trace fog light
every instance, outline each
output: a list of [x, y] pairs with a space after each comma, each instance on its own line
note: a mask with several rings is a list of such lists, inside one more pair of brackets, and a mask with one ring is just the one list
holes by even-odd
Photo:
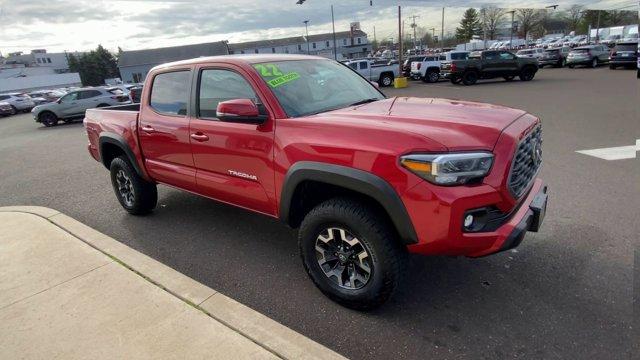
[[464, 220], [464, 224], [465, 228], [469, 228], [473, 224], [474, 218], [474, 216], [472, 215], [467, 215]]

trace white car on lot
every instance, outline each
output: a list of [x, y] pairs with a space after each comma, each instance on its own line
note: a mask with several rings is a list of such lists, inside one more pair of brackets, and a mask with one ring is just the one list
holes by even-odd
[[440, 68], [440, 59], [439, 55], [425, 55], [424, 59], [420, 62], [413, 62], [411, 65], [411, 77], [417, 79], [421, 79], [426, 82], [437, 82], [439, 78]]
[[91, 108], [130, 104], [131, 102], [129, 96], [125, 94], [118, 88], [83, 88], [68, 93], [54, 102], [36, 106], [32, 111], [35, 121], [43, 124], [48, 127], [56, 125], [61, 120], [68, 122], [76, 118], [84, 116], [86, 110]]
[[5, 94], [0, 94], [0, 102], [4, 102], [8, 103], [16, 112], [20, 111], [27, 112], [34, 108], [36, 106], [34, 102], [28, 95], [20, 93], [7, 93]]
[[520, 50], [515, 54], [519, 57], [540, 59], [544, 53], [545, 51], [544, 49], [540, 48], [532, 48], [530, 49], [526, 49]]
[[381, 86], [390, 86], [393, 84], [394, 78], [398, 77], [400, 72], [398, 64], [377, 64], [370, 60], [365, 59], [363, 60], [356, 60], [345, 62], [345, 65], [350, 67], [368, 80], [377, 82]]

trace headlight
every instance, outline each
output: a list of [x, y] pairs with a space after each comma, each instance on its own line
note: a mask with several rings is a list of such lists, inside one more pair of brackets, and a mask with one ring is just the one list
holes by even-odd
[[467, 183], [472, 180], [482, 178], [487, 175], [492, 165], [494, 155], [486, 152], [477, 152], [475, 153], [424, 154], [416, 154], [403, 156], [400, 161], [401, 165], [417, 175], [432, 183], [439, 185], [459, 185]]

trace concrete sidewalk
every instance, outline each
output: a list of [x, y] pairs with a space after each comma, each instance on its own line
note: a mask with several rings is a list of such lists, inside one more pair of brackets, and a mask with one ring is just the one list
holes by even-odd
[[344, 359], [340, 355], [233, 300], [55, 210], [38, 207], [0, 207], [0, 359], [59, 358], [64, 359], [109, 358], [141, 358], [274, 359]]

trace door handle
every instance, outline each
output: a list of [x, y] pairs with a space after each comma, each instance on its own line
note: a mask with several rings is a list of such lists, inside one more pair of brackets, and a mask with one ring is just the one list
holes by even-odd
[[155, 129], [153, 127], [146, 125], [142, 126], [141, 128], [144, 132], [151, 133], [155, 131]]
[[206, 135], [199, 132], [197, 133], [191, 134], [190, 137], [196, 141], [203, 142], [209, 140], [209, 137]]

